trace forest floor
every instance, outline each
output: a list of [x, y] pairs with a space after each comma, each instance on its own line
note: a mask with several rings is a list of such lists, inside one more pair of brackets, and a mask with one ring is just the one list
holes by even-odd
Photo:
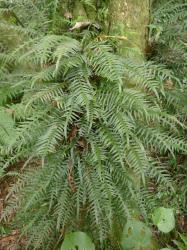
[[[15, 215], [16, 214], [11, 214], [7, 219], [5, 225], [0, 224], [0, 250], [11, 250], [22, 249], [24, 250], [23, 245], [23, 240], [20, 241], [19, 238], [20, 234], [19, 230], [15, 227], [11, 230], [11, 223], [12, 219]], [[7, 205], [7, 201], [10, 197], [10, 190], [12, 186], [16, 183], [17, 179], [16, 177], [12, 176], [7, 176], [3, 178], [2, 178], [0, 182], [0, 217], [2, 216], [3, 210], [6, 206]], [[187, 216], [180, 216], [176, 218], [177, 226], [180, 230], [182, 232], [186, 234], [187, 234]], [[24, 164], [24, 162], [19, 162], [21, 163], [11, 166], [9, 170], [15, 172], [20, 172]], [[155, 238], [155, 239], [159, 240], [160, 235], [157, 235], [158, 231], [156, 230], [154, 234]], [[172, 244], [172, 240], [171, 238], [171, 242]]]
[[[10, 230], [10, 224], [11, 220], [14, 215], [12, 213], [7, 220], [7, 224], [5, 228], [5, 226], [0, 224], [0, 250], [13, 250], [17, 249], [17, 247], [21, 248], [22, 244], [19, 240], [19, 230], [17, 229]], [[10, 190], [13, 184], [15, 184], [16, 180], [16, 177], [11, 176], [7, 176], [3, 178], [2, 178], [0, 182], [0, 218], [6, 205], [7, 200], [9, 196]], [[19, 171], [21, 168], [23, 164], [24, 163], [18, 163], [20, 164], [16, 164], [16, 166], [12, 166], [10, 170], [15, 171]]]

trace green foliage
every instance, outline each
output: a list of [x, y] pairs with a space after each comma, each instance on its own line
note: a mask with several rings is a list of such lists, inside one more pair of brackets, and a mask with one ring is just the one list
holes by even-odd
[[11, 229], [1, 224], [0, 225], [0, 235], [5, 235], [11, 232]]
[[81, 0], [82, 3], [88, 6], [93, 8], [94, 10], [95, 8], [95, 4], [94, 0]]
[[152, 215], [154, 225], [156, 225], [161, 232], [168, 233], [174, 229], [175, 227], [175, 219], [173, 211], [173, 209], [161, 207], [159, 208], [158, 208], [154, 211], [153, 216]]
[[147, 247], [150, 246], [151, 242], [152, 234], [150, 230], [143, 222], [136, 220], [128, 220], [124, 228], [123, 232], [122, 239], [121, 243], [124, 250], [133, 249], [141, 250], [143, 247]]
[[[13, 140], [7, 140], [0, 148], [3, 169], [15, 163], [23, 161], [22, 173], [18, 177], [17, 183], [10, 189], [8, 205], [1, 215], [1, 220], [5, 223], [9, 215], [16, 214], [13, 224], [21, 230], [21, 237], [27, 237], [25, 249], [46, 249], [57, 248], [62, 241], [65, 233], [64, 245], [68, 236], [65, 232], [80, 231], [88, 232], [92, 237], [96, 246], [102, 247], [107, 242], [112, 242], [110, 236], [114, 234], [114, 227], [116, 223], [122, 231], [126, 220], [131, 223], [132, 211], [136, 210], [145, 217], [157, 206], [156, 190], [154, 194], [148, 189], [151, 181], [158, 190], [164, 185], [171, 193], [174, 189], [172, 179], [168, 170], [167, 159], [178, 153], [185, 154], [187, 150], [187, 143], [183, 135], [184, 128], [183, 119], [168, 108], [170, 102], [177, 110], [178, 106], [178, 99], [174, 102], [168, 94], [167, 81], [171, 81], [177, 90], [179, 80], [173, 73], [164, 66], [150, 62], [137, 63], [132, 59], [125, 59], [116, 54], [110, 41], [100, 42], [96, 31], [69, 32], [60, 14], [60, 1], [47, 1], [38, 1], [33, 5], [33, 0], [4, 2], [2, 13], [10, 10], [17, 14], [18, 19], [14, 20], [4, 17], [0, 26], [0, 32], [5, 35], [0, 38], [3, 46], [0, 55], [0, 94], [6, 92], [6, 97], [1, 103], [2, 112], [11, 111], [11, 126], [14, 130]], [[150, 236], [150, 230], [141, 222], [134, 222], [137, 227], [135, 231], [139, 240], [142, 227], [146, 236], [141, 239], [139, 246], [148, 244]], [[9, 32], [15, 36], [15, 42], [8, 46], [9, 42]], [[80, 234], [83, 239], [88, 240], [87, 236]], [[120, 244], [118, 238], [116, 245]]]
[[70, 233], [66, 235], [64, 241], [60, 250], [95, 250], [95, 247], [90, 238], [86, 233], [80, 232], [73, 232], [75, 233]]
[[[168, 89], [166, 93], [168, 100], [165, 104], [165, 108], [171, 111], [176, 117], [181, 117], [186, 128], [187, 115], [187, 79], [186, 77], [187, 73], [186, 54], [187, 56], [186, 37], [186, 21], [187, 5], [185, 0], [171, 0], [169, 1], [161, 0], [154, 1], [153, 18], [152, 23], [150, 26], [150, 44], [152, 49], [150, 57], [159, 63], [163, 63], [167, 65], [167, 68], [171, 69], [176, 77], [178, 78], [178, 85], [173, 84], [173, 81], [165, 81]], [[181, 213], [185, 212], [187, 207], [186, 198], [187, 189], [186, 180], [186, 157], [179, 154], [176, 158], [174, 164], [170, 162], [170, 172], [173, 177], [173, 182], [176, 187], [176, 196], [172, 198], [173, 201], [176, 205]], [[185, 127], [184, 137], [186, 137], [186, 129]]]
[[186, 25], [187, 11], [187, 4], [185, 0], [171, 0], [163, 2], [164, 1], [156, 1], [154, 14], [153, 15], [153, 22], [150, 27], [151, 31], [150, 33], [152, 46], [154, 46], [155, 50], [156, 59], [160, 62], [164, 62], [175, 71], [178, 76], [180, 75], [183, 83], [187, 83], [186, 74], [187, 70], [186, 59], [187, 54], [186, 41], [187, 43], [186, 36], [186, 31], [187, 23]]
[[177, 248], [164, 248], [160, 250], [176, 250], [174, 249], [181, 250], [186, 250], [187, 248], [187, 236], [182, 234], [179, 234], [179, 239], [177, 240], [173, 240], [174, 243]]
[[5, 145], [9, 143], [14, 140], [14, 122], [11, 116], [12, 115], [8, 113], [8, 109], [6, 113], [6, 110], [0, 110], [0, 145]]
[[180, 242], [176, 240], [174, 240], [175, 245], [177, 246], [179, 250], [186, 250], [187, 248], [187, 236], [183, 235], [184, 234], [179, 234], [181, 241]]

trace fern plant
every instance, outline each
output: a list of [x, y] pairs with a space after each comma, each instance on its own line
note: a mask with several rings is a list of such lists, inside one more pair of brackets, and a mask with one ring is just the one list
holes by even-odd
[[173, 69], [176, 74], [182, 78], [182, 83], [187, 83], [186, 76], [187, 69], [186, 66], [186, 57], [187, 53], [186, 44], [186, 21], [187, 5], [185, 0], [179, 0], [175, 1], [171, 0], [169, 1], [155, 1], [155, 9], [153, 15], [153, 21], [150, 26], [151, 30], [150, 35], [150, 41], [154, 47], [155, 51], [154, 52], [156, 59], [167, 64], [171, 68]]
[[[172, 70], [174, 74], [178, 79], [178, 84], [176, 85], [171, 81], [167, 81], [166, 83], [168, 90], [166, 93], [168, 100], [166, 104], [166, 108], [168, 109], [179, 118], [182, 119], [184, 124], [186, 124], [187, 96], [187, 84], [186, 72], [187, 74], [186, 55], [187, 50], [186, 47], [186, 14], [187, 6], [186, 1], [181, 0], [173, 1], [158, 1], [154, 1], [153, 21], [150, 27], [150, 43], [153, 48], [152, 54], [152, 58], [158, 62], [166, 64], [168, 68]], [[186, 165], [186, 157], [179, 155], [177, 156], [177, 160], [170, 160], [171, 172], [175, 181], [175, 184], [178, 190], [177, 193], [177, 200], [180, 204], [180, 211], [185, 214], [186, 207], [187, 205], [185, 197], [187, 190], [185, 183]], [[184, 137], [186, 137], [186, 133], [184, 131]]]
[[[0, 55], [1, 74], [0, 83], [0, 94], [8, 88], [7, 94], [1, 105], [2, 112], [9, 112], [14, 122], [14, 137], [7, 143], [2, 143], [0, 147], [4, 171], [12, 164], [22, 161], [24, 162], [16, 183], [10, 191], [8, 204], [1, 217], [1, 221], [6, 221], [12, 213], [16, 215], [12, 225], [20, 228], [22, 237], [27, 237], [25, 249], [54, 249], [58, 247], [67, 232], [78, 231], [85, 231], [90, 233], [96, 244], [101, 250], [106, 242], [110, 242], [111, 249], [118, 249], [120, 240], [116, 234], [116, 242], [111, 242], [111, 234], [115, 235], [116, 226], [119, 232], [123, 227], [126, 220], [140, 212], [146, 219], [147, 212], [155, 207], [155, 194], [151, 193], [149, 187], [150, 182], [154, 182], [158, 189], [163, 185], [173, 191], [171, 178], [161, 156], [173, 156], [177, 153], [185, 154], [187, 150], [187, 144], [181, 133], [184, 127], [182, 119], [166, 109], [164, 103], [169, 102], [166, 81], [171, 81], [177, 85], [177, 81], [172, 72], [160, 64], [156, 65], [151, 62], [137, 63], [132, 59], [125, 59], [116, 54], [114, 49], [109, 41], [99, 41], [98, 33], [92, 30], [80, 32], [77, 39], [75, 33], [67, 32], [63, 34], [58, 32], [62, 24], [50, 25], [54, 22], [51, 5], [51, 1], [39, 1], [26, 16], [21, 16], [20, 23], [16, 18], [12, 19], [6, 16], [7, 11], [19, 14], [30, 8], [31, 1], [10, 1], [10, 6], [2, 6], [1, 12], [4, 17], [0, 29], [5, 35], [2, 39], [3, 49]], [[15, 39], [19, 41], [6, 48], [9, 30], [15, 35]]]

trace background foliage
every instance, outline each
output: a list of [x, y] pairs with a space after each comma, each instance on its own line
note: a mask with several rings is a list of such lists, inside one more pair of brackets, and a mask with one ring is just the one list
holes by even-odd
[[[16, 181], [9, 191], [7, 205], [1, 216], [2, 223], [21, 230], [21, 238], [26, 239], [24, 249], [58, 249], [68, 234], [75, 231], [87, 232], [98, 249], [122, 249], [121, 231], [133, 223], [137, 225], [136, 230], [145, 230], [147, 237], [144, 242], [137, 244], [136, 248], [144, 246], [154, 250], [154, 245], [150, 239], [151, 232], [147, 225], [152, 226], [151, 214], [160, 204], [176, 209], [180, 215], [185, 215], [187, 190], [185, 156], [187, 150], [186, 133], [186, 64], [185, 60], [186, 50], [185, 31], [186, 3], [171, 1], [164, 6], [161, 12], [159, 3], [155, 5], [156, 10], [153, 15], [153, 23], [149, 25], [150, 33], [149, 45], [152, 49], [148, 61], [139, 63], [135, 57], [123, 58], [116, 50], [119, 41], [111, 39], [101, 39], [103, 31], [92, 25], [81, 30], [70, 31], [77, 19], [62, 16], [61, 1], [1, 1], [0, 48], [0, 124], [1, 128], [0, 152], [1, 176], [2, 180], [8, 175], [15, 175]], [[107, 7], [105, 2], [100, 7], [98, 19], [102, 22], [102, 11]], [[87, 8], [93, 8], [93, 1], [82, 1]], [[21, 165], [15, 172], [10, 170], [12, 166]], [[73, 1], [68, 6], [69, 10], [74, 7]], [[84, 239], [90, 244], [89, 237], [84, 235]], [[178, 32], [173, 32], [174, 27]]]

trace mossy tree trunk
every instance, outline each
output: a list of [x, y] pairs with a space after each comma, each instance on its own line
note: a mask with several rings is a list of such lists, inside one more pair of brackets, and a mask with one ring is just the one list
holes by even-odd
[[144, 53], [147, 41], [147, 26], [149, 22], [150, 16], [150, 0], [117, 0], [113, 1], [111, 0], [109, 6], [109, 21], [111, 26], [110, 31], [111, 33], [116, 34], [123, 36], [127, 36], [128, 39], [126, 44], [130, 46], [131, 47], [136, 47], [140, 49], [142, 53], [143, 51]]
[[93, 1], [94, 6], [95, 4], [95, 9], [82, 3], [85, 1], [75, 0], [72, 9], [74, 18], [79, 20], [81, 17], [85, 20], [98, 21], [98, 13], [102, 12], [102, 7], [107, 13], [104, 18], [107, 18], [100, 24], [104, 26], [104, 32], [108, 35], [119, 37], [127, 37], [127, 40], [121, 39], [119, 46], [122, 54], [124, 53], [126, 47], [137, 48], [139, 51], [144, 53], [147, 41], [147, 25], [149, 24], [150, 14], [150, 2], [153, 0], [101, 0], [97, 0]]

